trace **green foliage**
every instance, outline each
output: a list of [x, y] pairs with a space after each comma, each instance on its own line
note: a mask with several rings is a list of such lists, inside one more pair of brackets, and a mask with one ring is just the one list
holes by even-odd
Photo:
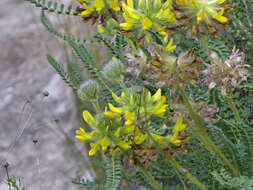
[[42, 23], [49, 32], [60, 38], [64, 40], [71, 39], [71, 40], [76, 42], [77, 43], [85, 43], [86, 41], [86, 39], [84, 38], [81, 39], [80, 37], [76, 38], [72, 35], [68, 34], [64, 34], [56, 30], [53, 25], [45, 15], [45, 11], [41, 11], [41, 14], [40, 19]]
[[107, 160], [105, 164], [106, 174], [106, 178], [105, 189], [116, 190], [117, 190], [120, 184], [121, 176], [121, 163], [119, 158], [112, 158], [111, 160]]
[[203, 38], [198, 40], [192, 39], [188, 39], [184, 38], [181, 43], [182, 46], [188, 49], [191, 48], [193, 48], [196, 55], [197, 55], [202, 58], [205, 62], [210, 63], [210, 58], [207, 52], [211, 50], [216, 52], [222, 59], [224, 61], [228, 58], [231, 53], [231, 49], [227, 46], [222, 38], [213, 38], [207, 37], [209, 38]]
[[77, 90], [79, 83], [79, 82], [80, 81], [76, 80], [75, 75], [71, 75], [73, 76], [71, 78], [68, 73], [66, 73], [61, 65], [57, 63], [55, 59], [48, 53], [46, 56], [47, 56], [47, 59], [49, 63], [53, 66], [56, 71], [61, 77], [63, 81], [67, 84], [75, 91]]
[[209, 38], [208, 43], [208, 48], [211, 50], [216, 52], [222, 59], [224, 61], [228, 59], [230, 54], [231, 54], [231, 49], [228, 48], [224, 42], [225, 41], [221, 38], [215, 38], [213, 39]]
[[233, 177], [227, 172], [224, 169], [219, 172], [212, 172], [213, 177], [214, 175], [215, 180], [217, 180], [220, 184], [222, 188], [219, 190], [228, 190], [232, 189], [243, 190], [252, 190], [253, 188], [253, 179], [247, 176]]
[[[56, 36], [59, 37], [67, 42], [72, 48], [76, 54], [80, 59], [81, 60], [84, 67], [92, 79], [96, 80], [102, 87], [101, 91], [102, 91], [101, 97], [103, 101], [103, 102], [107, 103], [108, 102], [112, 102], [113, 100], [111, 96], [111, 92], [119, 90], [119, 86], [116, 86], [107, 81], [104, 77], [100, 70], [96, 65], [93, 59], [90, 54], [82, 43], [83, 42], [85, 42], [85, 40], [76, 39], [72, 36], [68, 34], [63, 34], [59, 32], [54, 28], [52, 24], [46, 17], [43, 11], [42, 10], [41, 19], [41, 20], [43, 24], [47, 29], [50, 32]], [[65, 81], [70, 85], [74, 85], [68, 80], [71, 78], [65, 78]], [[76, 70], [74, 73], [79, 75], [78, 77], [80, 78], [80, 72]], [[62, 73], [61, 77], [66, 77], [66, 73]], [[72, 63], [72, 68], [78, 68], [78, 66], [73, 66], [73, 64]], [[57, 66], [59, 71], [56, 72], [62, 71], [62, 69], [61, 69]], [[80, 80], [79, 83], [80, 85]]]
[[99, 42], [103, 42], [104, 45], [111, 51], [112, 55], [119, 59], [123, 62], [124, 62], [123, 53], [123, 49], [126, 47], [127, 43], [125, 38], [119, 31], [118, 33], [114, 35], [113, 40], [110, 40], [103, 36], [104, 35], [98, 34], [93, 37]]
[[210, 63], [209, 55], [207, 53], [207, 48], [205, 43], [203, 39], [196, 40], [192, 38], [191, 39], [185, 38], [187, 37], [183, 36], [181, 41], [180, 44], [180, 46], [184, 49], [182, 50], [194, 49], [194, 53], [205, 61], [205, 62]]
[[40, 7], [42, 11], [46, 10], [45, 11], [53, 12], [59, 14], [75, 15], [74, 16], [80, 15], [74, 9], [73, 11], [73, 7], [74, 6], [70, 5], [65, 8], [66, 6], [64, 4], [60, 4], [59, 6], [58, 2], [49, 1], [45, 0], [26, 0], [37, 7]]
[[251, 66], [247, 68], [249, 72], [248, 82], [247, 83], [243, 83], [240, 87], [240, 89], [250, 92], [253, 92], [253, 63]]
[[152, 190], [152, 186], [149, 181], [146, 177], [141, 170], [132, 168], [130, 169], [123, 169], [123, 177], [130, 182], [131, 182], [140, 186], [144, 187], [149, 190]]
[[122, 171], [121, 160], [120, 161], [119, 157], [112, 157], [112, 158], [105, 161], [104, 163], [104, 167], [106, 174], [106, 176], [104, 185], [97, 184], [96, 182], [87, 181], [87, 180], [80, 178], [75, 179], [71, 182], [78, 185], [81, 185], [90, 189], [99, 190], [117, 190], [120, 185], [121, 177], [121, 169]]
[[10, 187], [14, 188], [16, 190], [26, 190], [24, 189], [26, 188], [22, 187], [20, 178], [19, 177], [18, 182], [15, 176], [11, 176], [7, 179], [7, 183], [9, 186]]
[[223, 34], [224, 38], [222, 39], [227, 39], [228, 44], [230, 44], [230, 47], [235, 46], [245, 53], [246, 54], [247, 62], [252, 65], [253, 56], [252, 51], [253, 53], [253, 26], [249, 25], [253, 23], [253, 12], [252, 14], [253, 6], [253, 1], [251, 0], [240, 0], [242, 1], [235, 0], [231, 0], [233, 4], [234, 9], [231, 13], [230, 18], [231, 22], [229, 22], [229, 27], [227, 31]]
[[[177, 168], [173, 167], [163, 154], [157, 153], [157, 159], [154, 159], [147, 170], [152, 171], [152, 175], [157, 182], [162, 185], [164, 190], [171, 189], [179, 190], [184, 189], [196, 189], [196, 185], [190, 182], [185, 176], [189, 172], [205, 185], [208, 189], [227, 190], [236, 189], [245, 190], [249, 190], [253, 189], [253, 181], [252, 177], [253, 167], [253, 131], [252, 110], [253, 98], [252, 94], [253, 86], [253, 67], [249, 67], [249, 76], [248, 81], [243, 83], [239, 89], [231, 89], [232, 93], [232, 100], [234, 100], [240, 116], [241, 121], [236, 121], [234, 113], [228, 103], [227, 99], [222, 97], [219, 89], [215, 88], [210, 91], [202, 84], [204, 80], [201, 74], [199, 81], [200, 85], [196, 86], [188, 85], [186, 89], [187, 94], [196, 104], [200, 101], [204, 101], [209, 105], [215, 105], [220, 109], [216, 114], [217, 123], [210, 125], [204, 123], [204, 129], [217, 147], [227, 157], [229, 162], [239, 171], [240, 176], [234, 177], [228, 169], [226, 164], [217, 153], [207, 150], [205, 145], [195, 136], [193, 131], [191, 131], [191, 140], [183, 147], [167, 147], [171, 152], [173, 159], [177, 160], [179, 164], [185, 168], [185, 172], [179, 172]], [[82, 82], [89, 78], [97, 81], [101, 87], [101, 94], [99, 94], [100, 103], [104, 105], [110, 102], [114, 102], [111, 95], [112, 91], [119, 95], [120, 86], [112, 84], [104, 77], [101, 67], [97, 65], [86, 47], [86, 39], [76, 38], [69, 34], [64, 34], [56, 30], [52, 23], [45, 17], [44, 10], [46, 10], [60, 14], [68, 14], [77, 15], [71, 6], [65, 10], [62, 4], [59, 9], [57, 3], [47, 2], [44, 0], [27, 0], [29, 1], [42, 9], [41, 20], [47, 30], [67, 43], [78, 57], [86, 70], [87, 76], [84, 77], [79, 65], [67, 60], [68, 71], [65, 71], [63, 67], [49, 54], [47, 54], [48, 61], [65, 82], [75, 91]], [[245, 52], [249, 64], [252, 60], [253, 32], [249, 24], [248, 18], [252, 20], [252, 13], [247, 13], [244, 1], [231, 0], [237, 8], [232, 14], [230, 28], [225, 28], [223, 33], [220, 37], [215, 39], [208, 36], [204, 36], [199, 39], [188, 39], [182, 35], [177, 39], [180, 41], [176, 53], [188, 50], [193, 48], [195, 54], [201, 58], [205, 63], [212, 64], [209, 52], [214, 51], [220, 56], [223, 61], [228, 60], [232, 49], [235, 45]], [[122, 168], [122, 164], [120, 159], [117, 157], [106, 160], [102, 165], [105, 171], [106, 175], [102, 185], [101, 181], [88, 181], [84, 179], [74, 179], [73, 183], [87, 187], [89, 189], [117, 190], [121, 185], [122, 177], [128, 181], [148, 189], [152, 189], [152, 183], [145, 174], [141, 170], [134, 168], [129, 169]], [[125, 63], [126, 61], [124, 55], [128, 42], [125, 36], [120, 31], [111, 37], [107, 37], [98, 33], [94, 37], [98, 42], [102, 42], [111, 52], [113, 56]], [[161, 135], [169, 135], [170, 125], [169, 121], [165, 124], [164, 119], [151, 118], [151, 122], [150, 132]], [[149, 85], [144, 85], [144, 79], [125, 74], [124, 78], [128, 86], [144, 86], [150, 90], [153, 94], [157, 89], [155, 82], [149, 81]], [[148, 29], [147, 33], [152, 36], [156, 44], [165, 45], [160, 35]], [[148, 58], [149, 61], [152, 60], [152, 54], [147, 47], [140, 47]], [[166, 100], [173, 100], [170, 94], [170, 89], [163, 89], [163, 95], [166, 95]], [[250, 11], [253, 7], [253, 2], [244, 0], [248, 5]], [[177, 149], [183, 148], [188, 151], [180, 153]], [[167, 113], [166, 119], [172, 117], [173, 113]], [[135, 45], [137, 43], [133, 36], [131, 39]], [[189, 122], [190, 127], [196, 124]]]

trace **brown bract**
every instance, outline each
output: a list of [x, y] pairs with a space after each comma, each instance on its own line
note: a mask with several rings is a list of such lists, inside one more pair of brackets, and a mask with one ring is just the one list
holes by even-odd
[[[218, 37], [221, 31], [219, 31], [220, 27], [226, 27], [227, 24], [222, 24], [219, 22], [212, 19], [211, 19], [207, 22], [203, 22], [197, 23], [196, 18], [195, 12], [191, 10], [193, 8], [188, 7], [180, 6], [175, 3], [173, 5], [173, 11], [175, 15], [177, 22], [175, 27], [173, 27], [172, 32], [181, 30], [181, 31], [185, 31], [187, 35], [187, 37], [194, 37], [196, 38], [200, 36], [200, 34], [209, 34], [214, 37]], [[232, 11], [233, 11], [233, 9], [231, 5], [225, 4], [223, 6], [224, 9], [224, 13], [228, 13]]]
[[245, 55], [234, 48], [230, 56], [226, 61], [222, 61], [222, 60], [218, 55], [217, 53], [212, 51], [209, 53], [212, 60], [212, 64], [206, 64], [206, 69], [201, 73], [205, 76], [205, 80], [204, 85], [208, 86], [209, 90], [214, 88], [216, 87], [220, 88], [223, 97], [227, 97], [227, 92], [232, 88], [238, 88], [241, 82], [246, 81], [249, 75], [247, 69], [246, 70], [247, 65], [244, 64], [245, 60]]

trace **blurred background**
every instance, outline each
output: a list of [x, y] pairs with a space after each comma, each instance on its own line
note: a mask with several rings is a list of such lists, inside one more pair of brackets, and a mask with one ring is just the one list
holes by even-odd
[[[8, 190], [6, 182], [7, 176], [5, 167], [8, 162], [8, 172], [10, 176], [14, 175], [21, 180], [22, 184], [26, 189], [39, 190], [69, 190], [80, 189], [77, 185], [72, 184], [71, 180], [78, 176], [86, 178], [90, 180], [95, 176], [87, 162], [85, 148], [78, 144], [74, 138], [75, 130], [80, 127], [75, 107], [75, 102], [70, 88], [66, 86], [54, 70], [48, 63], [45, 56], [46, 52], [50, 52], [63, 65], [65, 58], [63, 50], [65, 46], [60, 42], [41, 25], [39, 17], [41, 12], [34, 6], [24, 0], [1, 0], [0, 3], [0, 72], [0, 165], [0, 190]], [[84, 27], [80, 27], [81, 19], [77, 17], [72, 17], [56, 16], [55, 14], [50, 16], [53, 22], [57, 28], [63, 28], [71, 24], [73, 32], [77, 32], [77, 27], [81, 31]], [[70, 4], [71, 0], [65, 0], [65, 4]]]

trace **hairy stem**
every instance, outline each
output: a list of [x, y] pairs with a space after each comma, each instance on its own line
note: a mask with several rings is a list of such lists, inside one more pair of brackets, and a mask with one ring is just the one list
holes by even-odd
[[231, 93], [230, 93], [227, 98], [227, 100], [235, 116], [236, 121], [241, 122], [240, 116], [237, 110], [232, 98]]

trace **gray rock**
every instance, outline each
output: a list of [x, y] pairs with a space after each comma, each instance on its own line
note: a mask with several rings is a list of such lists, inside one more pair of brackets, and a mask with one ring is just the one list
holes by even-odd
[[[59, 60], [63, 60], [62, 51], [58, 45], [56, 39], [41, 26], [38, 16], [41, 11], [32, 9], [27, 2], [19, 0], [1, 0], [0, 5], [0, 26], [1, 30], [0, 37], [0, 165], [0, 190], [7, 190], [5, 168], [1, 166], [6, 162], [10, 163], [9, 170], [10, 175], [14, 175], [21, 178], [22, 182], [26, 189], [39, 190], [69, 190], [80, 189], [77, 185], [72, 184], [71, 180], [77, 176], [88, 176], [92, 179], [94, 175], [90, 170], [86, 162], [85, 151], [78, 151], [74, 137], [74, 132], [79, 126], [76, 115], [71, 89], [66, 86], [50, 65], [46, 62], [45, 53], [49, 50], [45, 47], [50, 47], [52, 54]], [[43, 91], [48, 91], [50, 96], [46, 97], [43, 96]], [[36, 144], [32, 140], [39, 140]], [[66, 134], [70, 137], [66, 139]]]

